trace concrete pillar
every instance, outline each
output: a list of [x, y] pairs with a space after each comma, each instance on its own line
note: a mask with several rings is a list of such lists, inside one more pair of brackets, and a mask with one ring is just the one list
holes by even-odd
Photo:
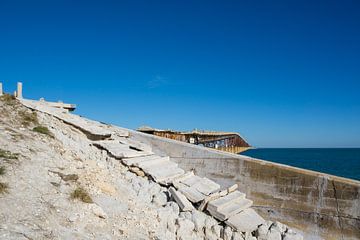
[[3, 89], [1, 81], [0, 84], [0, 96], [3, 95]]
[[15, 97], [19, 98], [23, 98], [22, 93], [22, 84], [23, 83], [19, 82], [17, 84], [17, 96]]

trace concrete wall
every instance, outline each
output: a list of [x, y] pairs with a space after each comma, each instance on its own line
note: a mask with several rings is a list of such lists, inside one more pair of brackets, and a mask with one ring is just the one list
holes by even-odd
[[239, 183], [239, 189], [247, 194], [248, 198], [254, 201], [254, 206], [263, 217], [273, 220], [278, 220], [311, 235], [321, 236], [326, 239], [360, 239], [360, 182], [348, 179], [274, 163], [238, 155], [200, 147], [133, 131], [132, 137], [143, 142], [150, 144], [156, 153], [168, 155], [182, 167], [187, 170], [194, 170], [199, 176], [206, 176], [216, 181], [225, 187], [235, 183]]

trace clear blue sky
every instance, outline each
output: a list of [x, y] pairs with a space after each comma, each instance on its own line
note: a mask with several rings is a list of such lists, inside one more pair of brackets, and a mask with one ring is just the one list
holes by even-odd
[[148, 1], [32, 1], [0, 0], [0, 78], [7, 92], [14, 91], [17, 80], [24, 82], [24, 97], [37, 99], [43, 97], [49, 100], [60, 100], [78, 104], [77, 113], [95, 119], [134, 129], [141, 125], [182, 130], [202, 129], [240, 132], [253, 145], [259, 147], [360, 147], [360, 1]]

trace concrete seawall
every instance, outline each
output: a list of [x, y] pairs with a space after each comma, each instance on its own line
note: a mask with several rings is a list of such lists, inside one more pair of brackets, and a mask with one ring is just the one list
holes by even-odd
[[132, 131], [131, 133], [134, 138], [150, 144], [155, 152], [168, 155], [182, 167], [187, 170], [194, 170], [199, 176], [206, 176], [220, 183], [224, 188], [238, 182], [239, 189], [247, 194], [248, 198], [254, 201], [254, 208], [265, 217], [274, 220], [278, 220], [303, 231], [310, 235], [315, 235], [327, 239], [360, 239], [360, 182], [353, 180], [270, 162], [196, 146], [189, 144]]

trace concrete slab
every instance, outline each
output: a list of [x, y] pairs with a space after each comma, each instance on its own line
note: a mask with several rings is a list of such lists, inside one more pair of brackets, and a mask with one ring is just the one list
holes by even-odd
[[239, 232], [251, 232], [257, 229], [259, 225], [263, 224], [266, 221], [252, 209], [250, 208], [249, 208], [229, 218], [226, 222], [226, 224], [235, 229]]
[[106, 150], [112, 155], [115, 157], [120, 159], [125, 158], [137, 157], [144, 156], [153, 155], [153, 153], [146, 152], [142, 151], [138, 151], [130, 149], [128, 145], [122, 144], [118, 141], [114, 140], [103, 140], [105, 141], [100, 141], [94, 142], [93, 146], [94, 145], [100, 147]]
[[207, 210], [216, 211], [227, 206], [228, 205], [238, 200], [243, 199], [244, 199], [246, 195], [243, 193], [239, 191], [235, 191], [225, 196], [209, 202], [207, 208]]
[[146, 165], [144, 164], [149, 162], [143, 162], [142, 166], [140, 166], [144, 171], [150, 174], [156, 172], [160, 169], [173, 169], [178, 167], [178, 164], [167, 160], [166, 161], [158, 162], [151, 164], [146, 164]]
[[[135, 164], [134, 165], [139, 167], [143, 169], [149, 168], [150, 167], [154, 165], [161, 166], [163, 164], [170, 163], [169, 157], [159, 157], [161, 158], [156, 158], [151, 160], [139, 162]], [[176, 163], [172, 163], [174, 164], [178, 165]]]
[[190, 176], [190, 177], [180, 180], [180, 182], [190, 187], [191, 186], [195, 185], [197, 183], [202, 180], [202, 178], [198, 176], [194, 175]]
[[187, 199], [191, 201], [192, 203], [196, 203], [202, 201], [206, 196], [195, 189], [196, 188], [186, 186], [184, 187], [180, 188], [177, 190], [187, 197]]
[[220, 185], [211, 180], [207, 178], [202, 178], [202, 179], [193, 185], [192, 186], [200, 192], [206, 195], [210, 195], [210, 194], [215, 192], [219, 190], [220, 189]]
[[176, 191], [172, 186], [169, 190], [172, 196], [179, 206], [182, 211], [190, 211], [194, 209], [193, 205], [190, 202], [183, 194], [178, 191]]
[[168, 183], [172, 182], [173, 179], [180, 176], [184, 174], [186, 172], [182, 169], [177, 167], [176, 168], [162, 169], [158, 169], [156, 172], [155, 170], [149, 174], [154, 178], [154, 179], [156, 182], [164, 184], [168, 184]]
[[251, 207], [253, 203], [251, 200], [247, 199], [240, 199], [227, 205], [215, 211], [209, 210], [210, 214], [221, 221], [224, 221], [229, 218], [242, 211]]
[[65, 122], [66, 123], [78, 128], [84, 132], [91, 140], [98, 140], [110, 137], [112, 132], [107, 129], [100, 123], [95, 121], [87, 120], [77, 115], [71, 114], [67, 112], [67, 110], [51, 107], [46, 104], [46, 102], [42, 102], [38, 101], [23, 99], [19, 99], [23, 105], [29, 108], [43, 112], [52, 115], [57, 118]]
[[138, 141], [135, 141], [129, 138], [124, 137], [115, 138], [118, 140], [122, 143], [130, 146], [137, 149], [147, 152], [152, 152], [152, 149], [150, 145], [145, 144]]
[[159, 156], [154, 154], [154, 155], [145, 156], [129, 158], [123, 158], [122, 161], [125, 164], [129, 166], [135, 166], [135, 164], [140, 163], [138, 162], [149, 161], [155, 159], [162, 158]]

